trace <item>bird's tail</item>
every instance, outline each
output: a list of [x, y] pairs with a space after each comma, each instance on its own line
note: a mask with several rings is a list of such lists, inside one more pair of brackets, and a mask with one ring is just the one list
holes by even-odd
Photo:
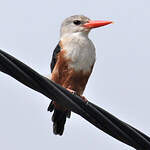
[[54, 112], [52, 116], [53, 126], [53, 133], [56, 135], [60, 135], [60, 137], [63, 133], [66, 120], [67, 117], [70, 118], [70, 111], [64, 110], [59, 109], [54, 106], [53, 102], [51, 102], [48, 108], [48, 111], [52, 112], [54, 109]]

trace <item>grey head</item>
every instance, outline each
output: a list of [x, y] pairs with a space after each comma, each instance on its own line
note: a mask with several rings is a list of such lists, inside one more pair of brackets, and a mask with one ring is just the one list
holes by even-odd
[[113, 23], [112, 21], [96, 20], [90, 20], [89, 18], [82, 15], [76, 15], [72, 16], [68, 18], [66, 18], [63, 22], [61, 26], [61, 37], [65, 35], [70, 35], [75, 33], [79, 33], [81, 34], [77, 34], [80, 35], [88, 36], [89, 31], [94, 28], [96, 28], [107, 25]]
[[61, 36], [68, 34], [79, 33], [83, 33], [88, 34], [90, 30], [89, 28], [85, 28], [83, 25], [87, 23], [89, 22], [87, 21], [91, 20], [87, 17], [82, 15], [76, 15], [69, 17], [64, 20], [61, 26], [60, 35]]

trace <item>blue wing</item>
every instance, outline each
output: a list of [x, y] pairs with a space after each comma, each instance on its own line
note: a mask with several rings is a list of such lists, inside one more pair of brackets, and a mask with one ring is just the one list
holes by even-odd
[[59, 43], [58, 44], [54, 50], [52, 57], [51, 64], [50, 63], [51, 72], [52, 72], [54, 68], [57, 61], [57, 54], [61, 51], [61, 47]]

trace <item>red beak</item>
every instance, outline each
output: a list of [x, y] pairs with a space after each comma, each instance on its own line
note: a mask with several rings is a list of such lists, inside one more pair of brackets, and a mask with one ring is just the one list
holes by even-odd
[[112, 21], [101, 21], [95, 20], [97, 21], [90, 20], [90, 22], [89, 20], [87, 24], [86, 22], [83, 26], [87, 28], [91, 28], [90, 29], [99, 27], [107, 25], [113, 23]]

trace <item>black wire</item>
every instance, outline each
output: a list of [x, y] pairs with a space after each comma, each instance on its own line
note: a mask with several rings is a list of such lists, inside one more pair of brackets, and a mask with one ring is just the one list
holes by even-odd
[[[57, 84], [49, 80], [38, 73], [23, 63], [18, 60], [14, 57], [1, 50], [0, 51], [0, 71], [1, 71], [11, 76], [20, 82], [36, 91], [37, 91], [43, 94], [49, 98], [54, 100], [60, 103], [72, 111], [78, 114], [95, 126], [113, 137], [133, 147], [138, 150], [149, 150], [150, 148], [150, 138], [146, 135], [140, 131], [136, 129], [122, 121], [118, 119], [103, 109], [94, 104], [90, 102], [84, 102], [79, 96], [75, 95], [74, 95], [69, 92], [64, 88]], [[61, 100], [60, 102], [60, 98], [61, 96]]]
[[[89, 114], [93, 117], [91, 118], [95, 118], [97, 122], [96, 121], [96, 124], [91, 123], [94, 125], [105, 132], [117, 139], [137, 149], [149, 149], [150, 140], [148, 136], [144, 135], [143, 133], [132, 127], [124, 123], [106, 111], [101, 108], [90, 102], [89, 102], [85, 104], [85, 102], [81, 100], [79, 96], [71, 96], [73, 95], [67, 92], [69, 91], [63, 90], [63, 92], [67, 95], [80, 106]], [[55, 84], [56, 86], [60, 86], [55, 83], [52, 84]], [[140, 142], [138, 145], [138, 140], [140, 140]], [[140, 148], [141, 146], [139, 145], [142, 145], [142, 148]], [[80, 114], [83, 118], [82, 114]], [[128, 134], [130, 133], [131, 135]], [[133, 133], [133, 138], [132, 136]], [[144, 137], [145, 139], [142, 138]], [[136, 144], [136, 148], [135, 146]]]

